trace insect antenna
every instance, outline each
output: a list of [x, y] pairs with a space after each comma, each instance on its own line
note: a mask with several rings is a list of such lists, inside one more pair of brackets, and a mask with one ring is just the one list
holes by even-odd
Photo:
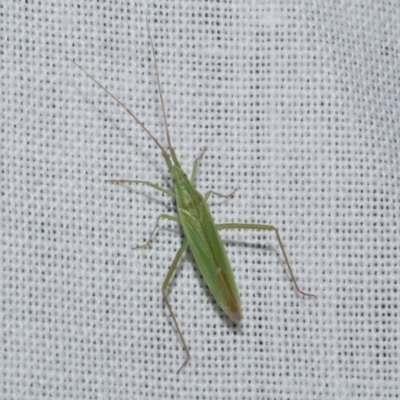
[[162, 110], [163, 118], [168, 145], [169, 149], [173, 148], [172, 147], [169, 131], [165, 107], [162, 91], [161, 80], [160, 82], [158, 66], [156, 58], [155, 49], [152, 37], [150, 31], [148, 20], [146, 18], [147, 29], [149, 38], [151, 45], [155, 70], [157, 79], [158, 91]]
[[163, 146], [159, 142], [150, 131], [128, 107], [112, 93], [103, 85], [91, 75], [80, 65], [73, 60], [68, 57], [65, 58], [74, 64], [90, 79], [95, 83], [110, 96], [132, 117], [135, 121], [148, 135], [160, 149], [164, 155], [167, 153]]
[[165, 130], [166, 135], [168, 144], [168, 148], [170, 152], [173, 161], [175, 165], [181, 167], [179, 162], [177, 158], [173, 147], [171, 142], [168, 125], [164, 101], [162, 91], [162, 87], [159, 75], [158, 65], [157, 63], [155, 49], [149, 26], [148, 20], [146, 18], [147, 29], [149, 38], [151, 45], [155, 70], [156, 74], [158, 90], [162, 111]]

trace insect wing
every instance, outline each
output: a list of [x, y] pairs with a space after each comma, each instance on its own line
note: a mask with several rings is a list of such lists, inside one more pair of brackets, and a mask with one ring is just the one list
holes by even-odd
[[206, 204], [202, 201], [199, 206], [195, 215], [185, 210], [180, 210], [179, 218], [197, 265], [204, 279], [217, 302], [220, 306], [231, 319], [237, 322], [241, 321], [241, 314], [240, 299], [237, 287], [226, 251]]

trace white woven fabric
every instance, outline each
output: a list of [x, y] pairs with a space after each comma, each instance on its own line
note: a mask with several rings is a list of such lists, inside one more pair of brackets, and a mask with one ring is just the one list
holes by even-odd
[[[400, 391], [399, 319], [400, 83], [400, 4], [376, 0], [336, 1], [156, 1], [6, 2], [1, 5], [1, 150], [0, 399], [398, 399]], [[199, 168], [196, 186], [204, 193], [210, 188], [223, 193], [239, 188], [232, 200], [212, 198], [209, 205], [217, 222], [272, 223], [279, 228], [300, 287], [317, 295], [316, 299], [303, 298], [295, 292], [274, 234], [248, 231], [222, 232], [241, 294], [244, 320], [237, 326], [216, 306], [189, 253], [184, 258], [168, 293], [193, 358], [179, 376], [176, 372], [186, 356], [161, 296], [160, 287], [182, 239], [178, 225], [164, 221], [149, 249], [131, 250], [148, 238], [159, 213], [175, 214], [174, 203], [165, 195], [143, 186], [125, 187], [103, 183], [108, 178], [145, 179], [170, 189], [172, 184], [158, 149], [118, 105], [67, 59], [66, 55], [76, 60], [134, 110], [161, 142], [166, 144], [150, 47], [146, 29], [147, 16], [155, 43], [172, 139], [184, 168], [190, 173], [192, 162], [205, 146], [208, 150]]]

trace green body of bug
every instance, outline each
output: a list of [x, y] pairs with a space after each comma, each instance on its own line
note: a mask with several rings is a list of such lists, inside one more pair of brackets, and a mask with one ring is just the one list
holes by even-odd
[[179, 221], [183, 229], [186, 238], [197, 265], [204, 279], [217, 302], [229, 317], [234, 321], [238, 322], [242, 319], [239, 294], [227, 254], [214, 222], [206, 204], [206, 198], [201, 195], [193, 186], [179, 166], [173, 166], [170, 172], [175, 182], [175, 190]]
[[126, 183], [139, 183], [147, 185], [176, 199], [178, 213], [178, 217], [162, 214], [158, 217], [154, 228], [148, 241], [143, 245], [136, 248], [143, 248], [149, 245], [161, 218], [175, 221], [181, 224], [186, 239], [177, 253], [169, 269], [162, 286], [162, 294], [184, 347], [187, 357], [178, 372], [186, 365], [190, 358], [190, 353], [165, 292], [169, 283], [184, 252], [189, 246], [197, 265], [206, 283], [218, 304], [233, 321], [238, 322], [242, 319], [241, 305], [238, 290], [226, 252], [218, 231], [229, 229], [248, 229], [268, 231], [274, 231], [295, 287], [300, 294], [313, 297], [313, 295], [305, 293], [299, 289], [277, 229], [271, 225], [231, 223], [223, 224], [215, 224], [206, 203], [211, 194], [228, 198], [232, 196], [235, 191], [226, 196], [212, 191], [207, 192], [203, 197], [195, 188], [194, 184], [197, 168], [204, 151], [194, 162], [190, 180], [183, 171], [172, 146], [170, 138], [153, 42], [147, 25], [152, 51], [168, 146], [168, 152], [131, 110], [126, 107], [122, 102], [74, 61], [69, 59], [103, 90], [116, 100], [141, 127], [160, 149], [164, 158], [175, 185], [175, 192], [165, 189], [147, 181], [137, 180], [110, 180], [106, 182], [119, 184]]

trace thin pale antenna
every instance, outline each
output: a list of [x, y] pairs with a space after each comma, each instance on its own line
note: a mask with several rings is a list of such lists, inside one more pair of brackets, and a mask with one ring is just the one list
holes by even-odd
[[[149, 136], [160, 149], [163, 153], [167, 153], [165, 149], [153, 135], [139, 119], [128, 107], [113, 94], [104, 86], [91, 75], [82, 67], [77, 63], [73, 60], [68, 57], [65, 58], [70, 61], [77, 66], [80, 70], [86, 74], [86, 76], [99, 86], [103, 90], [109, 95], [128, 113], [135, 121]], [[170, 146], [170, 141], [169, 144]]]
[[157, 81], [159, 96], [161, 104], [162, 111], [166, 135], [169, 149], [171, 150], [172, 146], [172, 144], [170, 138], [167, 119], [162, 91], [161, 81], [160, 81], [158, 68], [153, 40], [150, 31], [149, 24], [147, 19], [146, 17], [146, 21], [148, 33], [152, 49], [154, 65], [156, 73]]

